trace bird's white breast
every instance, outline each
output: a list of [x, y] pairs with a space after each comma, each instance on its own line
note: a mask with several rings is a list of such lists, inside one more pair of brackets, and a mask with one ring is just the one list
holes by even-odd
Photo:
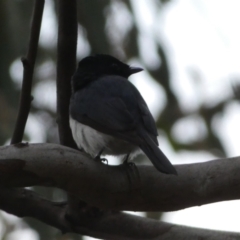
[[108, 155], [120, 155], [127, 154], [135, 152], [138, 148], [139, 147], [133, 145], [128, 142], [118, 139], [115, 138], [111, 136], [100, 132], [86, 125], [82, 124], [71, 118], [71, 115], [70, 117], [70, 125], [72, 132], [72, 133], [74, 140], [79, 148], [83, 148], [85, 152], [89, 153], [92, 157], [96, 157], [100, 151], [104, 149], [103, 154], [103, 155], [107, 154]]
[[83, 149], [92, 156], [95, 157], [103, 148], [105, 144], [105, 142], [106, 136], [105, 136], [94, 129], [88, 126], [82, 124], [78, 122], [70, 117], [70, 125], [72, 132], [73, 137], [78, 147]]

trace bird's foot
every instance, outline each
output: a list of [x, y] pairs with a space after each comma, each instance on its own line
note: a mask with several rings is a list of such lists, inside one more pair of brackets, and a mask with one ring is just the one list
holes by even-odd
[[101, 157], [97, 155], [94, 159], [97, 161], [108, 165], [108, 160], [105, 158], [101, 158]]
[[123, 163], [123, 166], [124, 164], [127, 168], [128, 167], [133, 170], [137, 168], [135, 163], [134, 162], [130, 162], [125, 160]]
[[101, 150], [97, 155], [95, 158], [96, 162], [97, 161], [108, 165], [108, 160], [105, 158], [101, 158], [101, 154], [103, 153], [104, 149], [105, 148], [101, 149]]
[[124, 166], [127, 177], [129, 181], [129, 186], [132, 192], [134, 190], [139, 190], [140, 186], [141, 186], [140, 182], [141, 182], [138, 170], [136, 165], [135, 164], [135, 163], [127, 161], [129, 160], [129, 153], [125, 158], [123, 163], [122, 165]]
[[131, 168], [136, 167], [135, 163], [131, 162], [129, 162], [129, 155], [131, 154], [127, 154], [123, 162], [123, 165], [131, 167]]
[[137, 172], [138, 171], [136, 166], [134, 162], [129, 162], [129, 155], [131, 154], [127, 154], [123, 162], [123, 165], [127, 167], [130, 171]]

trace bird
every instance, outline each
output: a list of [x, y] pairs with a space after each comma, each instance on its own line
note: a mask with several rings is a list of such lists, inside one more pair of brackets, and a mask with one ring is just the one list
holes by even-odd
[[78, 67], [71, 80], [72, 94], [70, 99], [69, 114], [69, 122], [73, 138], [79, 148], [82, 149], [96, 159], [101, 159], [101, 155], [126, 156], [126, 159], [141, 151], [148, 157], [158, 171], [167, 174], [172, 174], [177, 175], [177, 172], [169, 160], [158, 146], [157, 134], [157, 129], [153, 118], [146, 103], [138, 90], [127, 78], [131, 75], [142, 71], [143, 69], [139, 67], [134, 67], [124, 63], [111, 55], [103, 54], [95, 54], [97, 55], [88, 56], [84, 58], [79, 62]]

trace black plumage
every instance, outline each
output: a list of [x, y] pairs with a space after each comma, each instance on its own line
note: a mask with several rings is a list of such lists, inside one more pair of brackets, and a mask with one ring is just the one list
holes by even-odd
[[123, 63], [112, 56], [106, 55], [97, 55], [84, 58], [79, 64], [78, 68], [72, 78], [72, 94], [70, 106], [70, 124], [74, 139], [77, 145], [93, 156], [97, 156], [100, 152], [104, 154], [118, 155], [129, 154], [136, 151], [139, 148], [146, 154], [153, 164], [160, 172], [172, 174], [177, 174], [175, 169], [167, 158], [158, 147], [156, 124], [144, 100], [139, 92], [133, 84], [128, 81], [128, 77], [132, 74], [142, 71], [142, 68], [135, 68]]

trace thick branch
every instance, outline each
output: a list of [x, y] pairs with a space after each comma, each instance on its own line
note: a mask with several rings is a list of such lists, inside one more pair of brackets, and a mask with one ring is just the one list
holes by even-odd
[[229, 159], [221, 159], [202, 163], [190, 164], [176, 166], [179, 175], [177, 176], [162, 174], [150, 166], [137, 166], [137, 170], [129, 168], [123, 165], [119, 166], [108, 166], [95, 161], [84, 154], [78, 151], [55, 144], [33, 144], [21, 147], [11, 146], [5, 146], [0, 148], [0, 185], [5, 187], [10, 186], [14, 187], [34, 185], [55, 186], [63, 189], [75, 195], [92, 206], [98, 207], [102, 209], [142, 211], [172, 211], [194, 206], [215, 202], [238, 199], [240, 198], [240, 157]]
[[57, 68], [57, 118], [59, 134], [60, 142], [63, 145], [71, 147], [77, 147], [72, 137], [71, 131], [69, 125], [69, 103], [71, 92], [70, 81], [76, 67], [76, 58], [77, 36], [77, 11], [76, 0], [67, 1], [65, 0], [59, 0], [58, 2], [59, 24], [58, 31]]
[[31, 31], [29, 45], [28, 49], [27, 56], [22, 58], [23, 68], [24, 68], [23, 75], [22, 89], [21, 94], [17, 120], [11, 142], [12, 144], [17, 143], [22, 141], [23, 136], [26, 123], [30, 109], [31, 101], [32, 101], [31, 92], [33, 75], [36, 58], [40, 31], [41, 27], [42, 17], [44, 6], [44, 0], [35, 0], [34, 10], [33, 15], [31, 27]]
[[[177, 240], [196, 240], [200, 239], [205, 240], [223, 240], [230, 239], [234, 240], [240, 239], [240, 235], [237, 233], [232, 233], [185, 227], [134, 216], [118, 212], [113, 212], [103, 211], [96, 214], [92, 215], [85, 211], [81, 212], [78, 219], [74, 221], [68, 222], [65, 217], [67, 206], [66, 204], [54, 203], [41, 198], [31, 191], [24, 189], [10, 189], [0, 188], [0, 208], [9, 213], [22, 217], [33, 217], [59, 229], [63, 232], [73, 232], [98, 238], [116, 240], [146, 239]], [[68, 216], [68, 218], [75, 217], [73, 216]]]

